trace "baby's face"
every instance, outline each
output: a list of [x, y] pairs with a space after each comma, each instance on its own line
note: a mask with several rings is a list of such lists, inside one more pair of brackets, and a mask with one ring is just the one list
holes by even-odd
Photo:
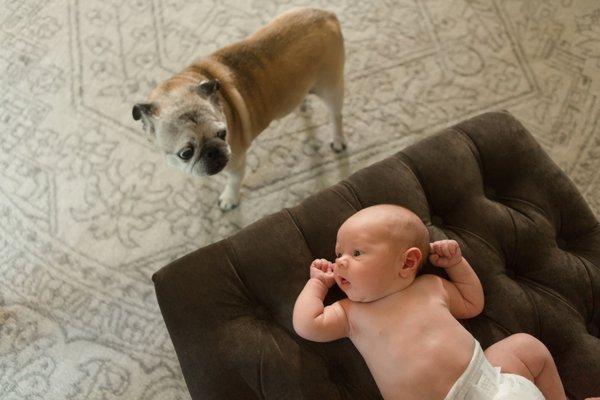
[[383, 297], [393, 292], [399, 278], [398, 273], [398, 262], [402, 261], [402, 254], [405, 249], [397, 243], [393, 245], [387, 231], [383, 228], [364, 219], [356, 219], [350, 218], [339, 228], [335, 250], [336, 256], [334, 271], [336, 283], [352, 301], [367, 302], [373, 301]]

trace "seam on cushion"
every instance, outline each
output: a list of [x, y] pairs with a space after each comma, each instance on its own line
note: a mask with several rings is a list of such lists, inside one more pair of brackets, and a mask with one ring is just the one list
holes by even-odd
[[597, 233], [600, 233], [600, 221], [597, 221], [595, 225], [590, 229], [590, 231], [582, 235], [581, 235], [576, 239], [580, 239], [585, 238], [589, 236], [592, 236]]
[[[591, 312], [588, 310], [586, 310], [589, 316], [589, 320], [586, 320], [586, 324], [592, 321], [593, 321], [594, 311], [596, 308], [594, 293], [594, 289], [592, 281], [592, 278], [585, 261], [590, 261], [585, 258], [586, 257], [582, 257], [576, 254], [574, 254], [574, 256], [580, 259], [583, 265], [583, 269], [584, 269], [587, 275], [589, 283], [591, 296], [592, 300], [592, 308]], [[590, 262], [591, 263], [589, 264], [594, 264]]]
[[486, 318], [494, 325], [502, 331], [508, 336], [512, 335], [511, 334], [511, 331], [492, 318], [486, 314], [482, 314], [482, 316]]
[[444, 225], [444, 228], [448, 228], [452, 230], [459, 231], [469, 234], [475, 237], [481, 241], [491, 250], [495, 253], [499, 255], [502, 259], [506, 261], [503, 254], [484, 238], [478, 234], [464, 228], [456, 226], [450, 225]]
[[[522, 291], [529, 300], [530, 303], [533, 307], [535, 313], [536, 319], [536, 336], [541, 338], [541, 316], [537, 306], [532, 296], [528, 292], [523, 284], [527, 279], [516, 275], [513, 279], [520, 286]], [[519, 280], [522, 280], [521, 284], [519, 284]]]
[[[429, 214], [428, 218], [431, 219], [430, 202], [425, 191], [422, 181], [418, 175], [414, 166], [410, 158], [403, 153], [399, 153], [399, 155], [404, 157], [398, 157], [399, 163], [405, 166], [410, 172], [413, 176], [415, 180], [418, 184], [420, 189], [424, 196], [427, 203], [427, 207]], [[432, 226], [431, 222], [430, 220], [428, 225]]]
[[[588, 268], [588, 263], [593, 266], [600, 267], [586, 257], [577, 253], [578, 248], [574, 248], [569, 251], [569, 253], [581, 260], [588, 278], [592, 300], [592, 308], [591, 312], [587, 311], [589, 315], [589, 320], [586, 320], [586, 323], [593, 322], [594, 313], [597, 307], [595, 302], [594, 289], [591, 274]], [[589, 232], [577, 238], [580, 240], [589, 236], [593, 236], [596, 232], [596, 231], [600, 231], [600, 223], [597, 223]]]
[[483, 182], [483, 164], [481, 158], [481, 153], [479, 149], [476, 144], [465, 130], [455, 125], [449, 128], [451, 130], [455, 132], [459, 133], [459, 137], [463, 138], [466, 142], [467, 146], [472, 153], [478, 165], [481, 172], [482, 180]]
[[[430, 203], [423, 185], [423, 181], [417, 172], [413, 162], [406, 154], [401, 151], [395, 155], [399, 163], [407, 168], [413, 176], [415, 180], [418, 184], [427, 202], [428, 209], [429, 209], [431, 215]], [[356, 201], [360, 204], [361, 208], [364, 208], [364, 203], [360, 199], [354, 187], [346, 180], [339, 182], [349, 189], [353, 195]], [[340, 193], [334, 189], [332, 190], [345, 200], [348, 204], [354, 208], [354, 206], [348, 202], [348, 200]]]
[[514, 238], [513, 247], [510, 258], [511, 256], [510, 264], [511, 266], [515, 264], [515, 262], [517, 251], [519, 244], [519, 239], [518, 232], [516, 224], [514, 217], [510, 211], [512, 208], [504, 206], [511, 220], [513, 226]]
[[[479, 165], [483, 182], [483, 170], [483, 165], [480, 156], [480, 151], [477, 145], [466, 131], [461, 128], [455, 126], [450, 128], [450, 129], [462, 134], [462, 136], [474, 147], [469, 146], [475, 157]], [[504, 196], [495, 196], [500, 199], [506, 199], [519, 201], [529, 205], [540, 211], [548, 220], [552, 221], [549, 215], [540, 207], [528, 201], [521, 199], [512, 197]]]
[[[296, 335], [294, 339], [298, 344], [305, 344], [307, 348], [310, 352], [321, 360], [322, 360], [326, 370], [330, 381], [334, 384], [341, 398], [342, 391], [343, 390], [339, 388], [344, 388], [349, 386], [355, 389], [359, 389], [350, 383], [346, 383], [342, 386], [338, 384], [336, 380], [332, 379], [330, 368], [328, 367], [330, 360], [322, 349], [323, 343], [313, 342]], [[349, 341], [348, 337], [345, 339]], [[338, 340], [344, 340], [343, 338]]]
[[585, 318], [581, 314], [570, 302], [558, 293], [553, 290], [548, 288], [533, 280], [522, 276], [515, 276], [514, 280], [519, 280], [523, 282], [530, 283], [531, 287], [552, 297], [560, 302], [565, 305], [574, 312], [581, 317], [582, 322], [585, 322]]
[[[456, 133], [458, 138], [462, 140], [473, 156], [478, 166], [480, 174], [482, 187], [482, 193], [485, 194], [483, 190], [484, 182], [482, 161], [481, 161], [479, 148], [465, 131], [460, 128], [456, 126], [451, 127], [447, 128], [448, 131]], [[404, 156], [405, 162], [409, 168], [413, 173], [417, 179], [422, 189], [423, 189], [422, 179], [418, 175], [411, 159], [403, 153], [399, 153]], [[450, 209], [455, 209], [457, 203], [462, 199], [457, 199], [450, 207]], [[426, 195], [430, 215], [432, 210], [430, 206], [431, 202], [429, 200]]]
[[[559, 226], [555, 227], [555, 235], [556, 239], [560, 234], [562, 237], [563, 221], [563, 210], [564, 209], [560, 208], [558, 210], [558, 225]], [[553, 220], [548, 220], [551, 221]]]
[[[533, 203], [528, 201], [521, 198], [512, 197], [508, 196], [497, 196], [499, 195], [495, 196], [499, 199], [501, 199], [519, 202], [527, 205], [533, 208], [546, 218], [547, 220], [552, 222], [553, 220], [544, 209]], [[529, 220], [533, 222], [535, 222], [528, 215], [512, 207], [509, 208], [513, 209], [523, 215]]]
[[[415, 167], [414, 161], [405, 153], [401, 151], [398, 155], [400, 159], [400, 162], [406, 166], [411, 172], [421, 187], [421, 188], [423, 192], [426, 196], [425, 196], [427, 199], [427, 193], [425, 192], [423, 184], [422, 185], [423, 180], [418, 171]], [[428, 199], [428, 201], [428, 206], [430, 203]]]
[[[331, 368], [326, 367], [330, 381], [335, 385], [339, 393], [349, 393], [348, 387], [359, 393], [366, 398], [370, 399], [374, 399], [378, 397], [373, 397], [368, 393], [364, 387], [356, 385], [352, 382], [344, 382], [341, 386], [337, 380], [332, 379], [331, 372], [330, 373]], [[327, 362], [329, 362], [329, 359], [319, 353], [321, 358]], [[340, 397], [341, 398], [347, 398], [345, 397]]]
[[422, 183], [422, 179], [418, 175], [416, 171], [416, 169], [411, 159], [404, 153], [399, 153], [398, 161], [408, 169], [415, 179], [419, 186], [422, 192], [425, 194], [425, 192], [424, 187]]
[[255, 296], [251, 292], [239, 274], [235, 266], [240, 265], [239, 258], [236, 251], [230, 238], [226, 239], [227, 245], [231, 252], [232, 260], [228, 257], [228, 263], [236, 277], [240, 283], [244, 294], [248, 300], [252, 301], [256, 304], [261, 304]]
[[[431, 215], [434, 214], [432, 208], [432, 204], [423, 184], [423, 180], [415, 166], [413, 160], [404, 152], [398, 153], [400, 163], [406, 166], [413, 176], [418, 183], [425, 198], [427, 204], [427, 208], [429, 215], [427, 216], [429, 220], [426, 223], [427, 226], [433, 226], [431, 219]], [[451, 207], [452, 210], [454, 208], [455, 204], [454, 203]]]
[[[587, 237], [592, 237], [596, 235], [596, 234], [600, 234], [600, 222], [597, 222], [588, 232], [580, 235], [576, 237], [577, 241], [579, 241], [589, 238]], [[571, 248], [576, 250], [579, 248], [577, 247], [573, 247]], [[590, 261], [591, 265], [596, 265], [596, 264]], [[569, 242], [570, 241], [574, 240], [571, 238], [569, 238]], [[597, 266], [600, 268], [600, 265]]]
[[[348, 181], [344, 180], [345, 181], [340, 182], [340, 184], [348, 189], [353, 196], [357, 203], [360, 204], [361, 208], [364, 208], [362, 202], [359, 198], [355, 190], [352, 186]], [[330, 189], [343, 200], [352, 208], [356, 211], [358, 211], [354, 205], [340, 192], [336, 190], [335, 186]]]
[[[313, 255], [308, 243], [307, 237], [304, 231], [303, 231], [299, 222], [289, 208], [284, 208], [283, 210], [288, 216], [292, 222], [294, 226], [303, 238], [305, 245], [309, 252]], [[355, 210], [356, 209], [343, 195], [333, 188], [330, 190], [348, 204]], [[356, 197], [356, 193], [355, 192], [350, 185], [346, 183], [346, 181], [339, 182], [347, 187]], [[357, 197], [357, 201], [362, 205], [362, 204]]]
[[289, 208], [285, 208], [281, 211], [284, 211], [288, 216], [291, 220], [294, 226], [298, 231], [301, 235], [306, 245], [308, 244], [307, 238], [305, 234], [301, 228], [298, 222], [294, 216], [291, 212]]
[[406, 167], [415, 178], [416, 181], [418, 182], [422, 192], [425, 197], [425, 200], [427, 200], [427, 208], [430, 212], [431, 215], [431, 202], [428, 197], [424, 187], [423, 186], [423, 179], [419, 173], [416, 167], [414, 162], [406, 153], [400, 152], [398, 155], [398, 161]]

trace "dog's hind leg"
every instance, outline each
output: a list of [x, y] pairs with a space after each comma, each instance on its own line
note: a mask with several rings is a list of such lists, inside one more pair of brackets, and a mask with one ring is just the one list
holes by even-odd
[[337, 153], [341, 152], [346, 149], [346, 141], [343, 132], [342, 119], [343, 121], [342, 113], [344, 94], [344, 83], [342, 79], [335, 85], [324, 88], [320, 88], [314, 92], [327, 106], [332, 117], [334, 125], [332, 142], [330, 147]]

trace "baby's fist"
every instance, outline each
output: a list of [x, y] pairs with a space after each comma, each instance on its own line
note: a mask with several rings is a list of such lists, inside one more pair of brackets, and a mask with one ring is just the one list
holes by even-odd
[[310, 278], [315, 278], [321, 280], [325, 284], [327, 288], [330, 288], [335, 282], [333, 270], [333, 263], [332, 263], [325, 259], [316, 259], [311, 263], [310, 270]]
[[459, 244], [454, 240], [443, 240], [430, 243], [430, 252], [429, 261], [435, 266], [443, 268], [449, 268], [459, 263], [462, 259], [462, 253]]

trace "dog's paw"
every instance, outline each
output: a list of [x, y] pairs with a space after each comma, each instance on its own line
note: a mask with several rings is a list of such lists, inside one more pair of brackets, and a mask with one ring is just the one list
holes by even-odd
[[340, 153], [344, 151], [347, 147], [346, 143], [342, 142], [336, 144], [336, 143], [332, 142], [330, 145], [331, 149], [336, 153]]
[[231, 190], [230, 191], [227, 187], [220, 196], [219, 199], [219, 205], [220, 209], [224, 211], [228, 211], [234, 209], [239, 203], [239, 196]]

